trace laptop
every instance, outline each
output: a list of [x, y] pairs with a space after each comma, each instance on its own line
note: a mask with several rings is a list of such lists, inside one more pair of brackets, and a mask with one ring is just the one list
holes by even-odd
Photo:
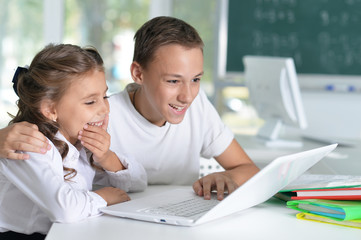
[[133, 200], [109, 206], [101, 209], [104, 213], [120, 217], [166, 224], [185, 226], [194, 226], [236, 213], [264, 202], [271, 198], [275, 194], [298, 177], [316, 163], [336, 148], [337, 144], [330, 145], [306, 151], [277, 158], [270, 163], [237, 189], [226, 197], [221, 201], [216, 200], [216, 196], [212, 196], [212, 200], [205, 200], [201, 197], [196, 195], [191, 188], [183, 188], [175, 189]]

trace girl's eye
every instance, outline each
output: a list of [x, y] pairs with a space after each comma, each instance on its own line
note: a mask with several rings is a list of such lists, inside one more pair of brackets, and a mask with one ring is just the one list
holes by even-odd
[[84, 103], [87, 105], [91, 105], [95, 103], [95, 101], [91, 101]]
[[106, 95], [106, 96], [103, 97], [103, 99], [108, 99], [110, 97]]
[[202, 79], [198, 78], [196, 78], [192, 80], [194, 81], [192, 82], [198, 82]]
[[174, 84], [178, 82], [178, 80], [168, 80], [169, 83], [173, 83]]

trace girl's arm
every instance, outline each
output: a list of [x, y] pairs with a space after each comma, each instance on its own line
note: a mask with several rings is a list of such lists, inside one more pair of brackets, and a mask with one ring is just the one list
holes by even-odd
[[[52, 222], [72, 222], [81, 220], [91, 216], [99, 214], [99, 208], [107, 205], [107, 202], [99, 195], [86, 189], [77, 187], [71, 179], [69, 182], [64, 181], [63, 162], [59, 153], [52, 145], [52, 149], [45, 154], [29, 153], [30, 159], [26, 161], [16, 161], [4, 159], [0, 159], [0, 170], [11, 183], [12, 183], [23, 193], [45, 212]], [[80, 181], [74, 182], [79, 183]]]
[[115, 156], [117, 156], [118, 162], [119, 160], [126, 169], [119, 171], [115, 172], [104, 170], [106, 171], [97, 171], [94, 179], [94, 183], [104, 186], [111, 186], [116, 187], [122, 189], [127, 192], [133, 192], [144, 191], [147, 186], [147, 176], [146, 172], [144, 168], [140, 163], [129, 157], [120, 154]]

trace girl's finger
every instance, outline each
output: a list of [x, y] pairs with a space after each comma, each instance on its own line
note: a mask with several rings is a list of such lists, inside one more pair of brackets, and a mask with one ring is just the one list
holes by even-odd
[[101, 127], [102, 129], [106, 131], [108, 126], [109, 120], [109, 115], [107, 115], [104, 120], [104, 122], [102, 126]]

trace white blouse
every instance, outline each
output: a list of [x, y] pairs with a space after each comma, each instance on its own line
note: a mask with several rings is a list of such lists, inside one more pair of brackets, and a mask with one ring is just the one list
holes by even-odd
[[[69, 147], [69, 151], [64, 161], [55, 146], [51, 142], [52, 148], [45, 154], [41, 154], [28, 152], [30, 159], [25, 161], [17, 160], [0, 159], [0, 232], [11, 231], [28, 234], [36, 232], [46, 234], [50, 228], [52, 222], [60, 222], [64, 223], [77, 221], [100, 214], [99, 208], [103, 207], [107, 205], [106, 201], [96, 193], [91, 191], [93, 184], [105, 184], [121, 188], [126, 191], [132, 190], [136, 191], [145, 189], [146, 185], [146, 175], [143, 167], [135, 162], [128, 161], [126, 157], [118, 156], [123, 164], [128, 169], [114, 173], [105, 171], [101, 172], [94, 169], [89, 163], [86, 151], [83, 147], [79, 147], [79, 150], [71, 144], [58, 132], [57, 137], [67, 143]], [[77, 170], [76, 176], [67, 181], [64, 180], [64, 176], [63, 165]]]

